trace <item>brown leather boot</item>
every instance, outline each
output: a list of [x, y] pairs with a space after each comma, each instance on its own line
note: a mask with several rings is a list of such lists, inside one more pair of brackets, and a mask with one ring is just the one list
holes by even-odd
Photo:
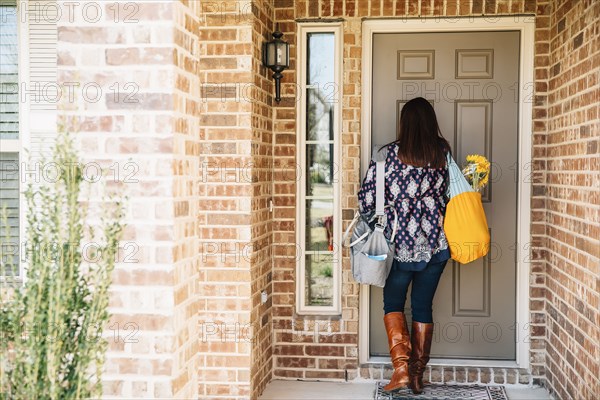
[[423, 390], [423, 375], [430, 357], [429, 358], [433, 333], [433, 323], [424, 323], [413, 321], [412, 324], [412, 331], [411, 336], [412, 350], [409, 362], [410, 386], [414, 394], [420, 394]]
[[404, 313], [400, 312], [391, 312], [384, 315], [384, 321], [388, 338], [391, 358], [394, 371], [390, 382], [382, 389], [387, 392], [390, 392], [407, 387], [409, 383], [408, 362], [410, 357], [411, 345], [406, 319]]

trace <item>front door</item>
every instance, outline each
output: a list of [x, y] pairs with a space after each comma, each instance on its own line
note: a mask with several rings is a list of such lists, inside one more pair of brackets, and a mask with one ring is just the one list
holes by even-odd
[[[448, 261], [433, 304], [435, 328], [431, 357], [515, 360], [516, 264], [514, 246], [516, 241], [518, 157], [519, 32], [502, 32], [391, 34], [375, 34], [373, 39], [372, 112], [372, 146], [388, 143], [395, 139], [400, 109], [406, 101], [419, 96], [428, 99], [434, 106], [442, 133], [452, 146], [455, 159], [460, 166], [468, 154], [484, 154], [492, 163], [491, 183], [482, 194], [492, 241], [491, 250], [487, 257], [465, 265]], [[383, 321], [383, 289], [370, 287], [370, 355], [389, 355]], [[410, 300], [405, 307], [410, 320]]]

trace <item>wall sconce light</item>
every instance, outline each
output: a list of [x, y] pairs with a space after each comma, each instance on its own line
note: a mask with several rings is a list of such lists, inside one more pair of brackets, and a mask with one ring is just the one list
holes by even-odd
[[276, 95], [275, 99], [278, 104], [281, 100], [280, 91], [280, 80], [284, 76], [280, 73], [289, 67], [289, 44], [281, 39], [283, 33], [279, 30], [279, 26], [277, 23], [276, 30], [272, 35], [274, 39], [263, 43], [262, 52], [263, 66], [269, 68], [274, 72], [273, 77], [275, 80]]

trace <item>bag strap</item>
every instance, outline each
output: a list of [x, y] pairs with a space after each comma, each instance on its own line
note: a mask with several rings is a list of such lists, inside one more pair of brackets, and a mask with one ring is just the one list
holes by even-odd
[[384, 215], [385, 201], [385, 161], [377, 161], [376, 164], [376, 210], [375, 215], [380, 216]]
[[450, 151], [448, 151], [447, 154], [446, 161], [446, 165], [448, 173], [448, 182], [446, 194], [446, 197], [451, 198], [451, 192], [450, 188], [451, 180], [450, 169], [452, 158]]
[[389, 240], [393, 242], [397, 233], [398, 227], [398, 217], [396, 209], [390, 205], [385, 206], [385, 161], [387, 158], [388, 150], [388, 146], [383, 146], [375, 152], [373, 158], [376, 162], [376, 209], [375, 216], [383, 216], [385, 208], [391, 208], [394, 215], [394, 219], [392, 233]]
[[350, 247], [354, 246], [357, 242], [361, 240], [368, 235], [368, 232], [364, 234], [357, 240], [349, 244], [346, 244], [349, 237], [350, 237], [352, 229], [356, 224], [360, 218], [360, 214], [359, 211], [356, 211], [353, 219], [345, 231], [343, 237], [342, 241], [342, 245], [346, 247]]
[[[385, 206], [385, 161], [387, 153], [387, 147], [379, 151], [383, 154], [377, 156], [376, 167], [376, 209], [374, 218], [384, 216], [386, 207], [390, 207], [394, 214], [394, 219], [392, 233], [390, 239], [391, 242], [393, 242], [398, 230], [398, 217], [397, 212], [393, 206]], [[350, 237], [352, 229], [356, 224], [360, 218], [360, 214], [357, 210], [353, 219], [345, 231], [342, 240], [342, 245], [346, 247], [352, 247], [368, 236], [370, 232], [366, 232], [354, 241], [348, 244], [346, 244], [349, 237]]]
[[[352, 247], [363, 240], [370, 234], [369, 230], [362, 235], [352, 242], [347, 244], [348, 238], [350, 237], [352, 229], [360, 219], [360, 214], [357, 210], [353, 219], [349, 225], [346, 229], [343, 236], [342, 243], [343, 247]], [[393, 242], [397, 233], [399, 224], [397, 212], [393, 206], [385, 206], [391, 208], [394, 215], [394, 220], [393, 224], [392, 233], [389, 240]]]
[[448, 166], [449, 182], [447, 191], [447, 195], [450, 199], [462, 193], [467, 192], [473, 192], [474, 190], [468, 182], [464, 176], [460, 168], [448, 151], [447, 160]]
[[349, 243], [347, 247], [352, 247], [356, 245], [356, 244], [360, 242], [368, 236], [370, 232], [366, 232], [354, 241], [350, 243]]

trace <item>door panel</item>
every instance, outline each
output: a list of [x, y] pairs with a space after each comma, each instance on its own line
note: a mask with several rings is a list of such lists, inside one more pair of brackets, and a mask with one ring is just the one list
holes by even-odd
[[[455, 158], [461, 166], [468, 154], [483, 154], [492, 162], [492, 175], [488, 187], [481, 193], [492, 239], [492, 247], [489, 255], [465, 266], [449, 260], [437, 291], [433, 306], [435, 326], [432, 357], [500, 359], [515, 359], [515, 336], [516, 270], [515, 254], [517, 205], [518, 107], [519, 32], [479, 32], [470, 33], [375, 34], [373, 44], [372, 148], [394, 141], [401, 107], [410, 99], [420, 96], [432, 102], [443, 134], [452, 146]], [[388, 355], [387, 340], [383, 323], [383, 289], [371, 287], [370, 298], [370, 355]], [[410, 299], [406, 305], [407, 316], [410, 320]]]
[[[455, 154], [480, 154], [485, 156], [488, 160], [492, 160], [492, 111], [494, 107], [493, 101], [489, 100], [457, 100], [455, 103], [455, 139], [452, 147]], [[491, 184], [486, 186], [482, 192], [482, 201], [486, 202], [490, 201]]]

